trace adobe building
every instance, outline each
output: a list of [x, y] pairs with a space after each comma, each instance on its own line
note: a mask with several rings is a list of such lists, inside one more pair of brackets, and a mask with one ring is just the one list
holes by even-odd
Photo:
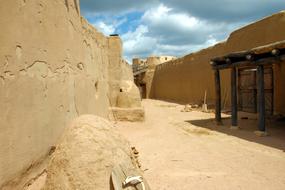
[[144, 114], [141, 104], [139, 92], [133, 81], [132, 68], [122, 59], [122, 42], [119, 36], [105, 36], [99, 32], [82, 17], [80, 13], [79, 0], [36, 1], [36, 0], [26, 1], [11, 0], [1, 1], [0, 12], [0, 23], [1, 27], [0, 36], [0, 105], [1, 109], [0, 120], [0, 189], [10, 182], [23, 174], [46, 157], [58, 141], [68, 123], [79, 115], [90, 114], [100, 116], [106, 119], [110, 116], [118, 120], [142, 120]]
[[[213, 58], [211, 64], [215, 74], [216, 110], [216, 121], [218, 124], [222, 122], [221, 111], [221, 97], [220, 70], [227, 69], [231, 71], [231, 124], [231, 128], [238, 128], [238, 105], [242, 111], [258, 113], [258, 129], [257, 134], [262, 135], [267, 135], [266, 124], [265, 126], [266, 116], [270, 116], [273, 115], [274, 109], [274, 95], [273, 97], [274, 87], [282, 82], [277, 79], [273, 82], [273, 76], [274, 74], [273, 69], [274, 65], [280, 65], [284, 64], [285, 58], [285, 40], [282, 41], [254, 48], [250, 50], [230, 53], [224, 56]], [[284, 87], [280, 89], [284, 89]]]
[[[216, 99], [215, 78], [214, 72], [210, 63], [213, 58], [225, 56], [231, 53], [251, 50], [251, 49], [285, 40], [285, 11], [283, 11], [263, 19], [232, 32], [227, 40], [213, 46], [177, 59], [166, 62], [162, 64], [158, 64], [153, 74], [153, 78], [143, 79], [135, 84], [141, 83], [148, 87], [148, 98], [158, 99], [172, 101], [187, 104], [197, 104], [201, 105], [204, 99], [205, 92], [207, 92], [207, 104], [214, 109]], [[265, 102], [267, 115], [285, 115], [285, 69], [284, 60], [275, 64], [267, 65], [264, 71], [265, 85]], [[248, 112], [257, 113], [258, 109], [258, 103], [257, 71], [256, 67], [249, 69], [237, 69], [237, 82], [238, 110]], [[231, 69], [220, 70], [220, 102], [221, 110], [231, 110]]]
[[145, 59], [135, 58], [134, 57], [132, 66], [135, 79], [135, 83], [138, 87], [142, 98], [150, 98], [152, 95], [152, 81], [156, 66], [157, 66], [163, 63], [177, 59], [177, 57], [171, 56], [151, 56]]

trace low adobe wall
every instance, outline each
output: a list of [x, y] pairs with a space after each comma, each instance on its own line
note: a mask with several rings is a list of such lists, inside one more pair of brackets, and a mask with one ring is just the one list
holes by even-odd
[[[209, 63], [211, 58], [224, 55], [228, 53], [238, 51], [250, 49], [259, 46], [264, 45], [278, 41], [285, 40], [285, 12], [281, 12], [251, 24], [233, 32], [228, 39], [224, 42], [192, 54], [190, 54], [176, 60], [165, 63], [157, 67], [155, 73], [152, 86], [152, 98], [161, 99], [185, 103], [202, 103], [204, 96], [206, 90], [208, 103], [214, 105], [215, 96], [214, 79], [214, 74]], [[274, 65], [274, 75], [275, 79], [274, 86], [275, 112], [285, 114], [285, 102], [282, 97], [285, 95], [284, 80], [284, 74], [285, 70], [284, 65]], [[225, 108], [230, 105], [230, 70], [221, 71], [222, 100], [222, 104]]]

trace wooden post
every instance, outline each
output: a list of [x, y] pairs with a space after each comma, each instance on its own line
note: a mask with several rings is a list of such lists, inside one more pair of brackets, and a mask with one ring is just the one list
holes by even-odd
[[233, 67], [231, 71], [231, 113], [232, 111], [231, 123], [232, 127], [237, 127], [238, 125], [238, 120], [237, 122], [238, 115], [237, 117], [238, 112], [237, 103], [237, 86], [236, 71], [236, 67]]
[[221, 113], [221, 90], [220, 77], [220, 73], [218, 69], [215, 69], [215, 86], [216, 98], [215, 115], [217, 125], [221, 125], [222, 124]]
[[259, 131], [265, 132], [266, 131], [265, 124], [265, 118], [266, 114], [265, 107], [265, 99], [264, 82], [264, 67], [265, 66], [261, 65], [259, 66], [258, 67], [258, 111], [259, 115], [258, 122], [258, 127]]

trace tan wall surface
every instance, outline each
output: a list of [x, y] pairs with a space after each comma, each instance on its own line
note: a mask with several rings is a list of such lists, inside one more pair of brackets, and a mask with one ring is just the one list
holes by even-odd
[[[58, 138], [69, 121], [78, 115], [87, 114], [95, 114], [104, 117], [108, 116], [110, 103], [109, 94], [114, 90], [108, 86], [115, 81], [119, 83], [123, 80], [133, 81], [131, 70], [122, 60], [121, 55], [122, 51], [120, 38], [116, 37], [106, 37], [99, 33], [80, 16], [79, 0], [68, 0], [0, 0], [0, 106], [1, 110], [0, 119], [0, 189], [2, 184], [15, 177], [21, 172], [28, 168], [31, 164], [47, 154], [51, 146], [55, 145]], [[116, 66], [116, 74], [110, 69]], [[119, 76], [124, 73], [124, 77]]]
[[[126, 61], [122, 59], [121, 54], [122, 56], [122, 40], [118, 37], [111, 37], [109, 40], [109, 89], [110, 93], [109, 97], [110, 99], [110, 103], [112, 107], [141, 107], [141, 101], [140, 97], [139, 90], [134, 83], [134, 80], [132, 68]], [[121, 103], [125, 101], [130, 103], [124, 105]]]
[[[259, 46], [271, 43], [285, 39], [285, 12], [281, 12], [279, 13], [244, 27], [232, 33], [227, 41], [214, 46], [186, 56], [173, 61], [168, 62], [158, 66], [155, 73], [153, 81], [153, 98], [170, 100], [183, 103], [202, 103], [206, 89], [208, 93], [208, 103], [213, 104], [214, 102], [214, 74], [209, 63], [211, 58], [223, 55], [232, 52], [250, 49]], [[276, 112], [283, 113], [285, 114], [284, 101], [281, 97], [284, 97], [285, 91], [284, 84], [284, 64], [275, 72], [275, 78], [280, 78], [279, 82], [275, 86], [275, 104]], [[230, 72], [228, 70], [221, 73], [222, 89], [222, 94], [223, 104], [230, 105]]]

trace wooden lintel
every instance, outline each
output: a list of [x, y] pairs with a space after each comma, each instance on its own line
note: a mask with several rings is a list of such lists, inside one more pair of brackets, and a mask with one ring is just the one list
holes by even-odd
[[219, 69], [217, 70], [228, 69], [234, 67], [249, 67], [263, 65], [267, 65], [279, 63], [285, 61], [285, 55], [283, 55], [279, 57], [273, 57], [260, 59], [255, 61], [246, 61], [231, 63], [232, 64], [213, 65], [213, 69]]
[[285, 40], [283, 41], [282, 41], [270, 44], [263, 46], [258, 47], [248, 50], [241, 51], [237, 52], [233, 52], [228, 54], [224, 56], [214, 58], [211, 60], [218, 62], [223, 62], [228, 58], [243, 58], [247, 55], [250, 54], [254, 55], [258, 55], [270, 53], [275, 50], [285, 50]]

